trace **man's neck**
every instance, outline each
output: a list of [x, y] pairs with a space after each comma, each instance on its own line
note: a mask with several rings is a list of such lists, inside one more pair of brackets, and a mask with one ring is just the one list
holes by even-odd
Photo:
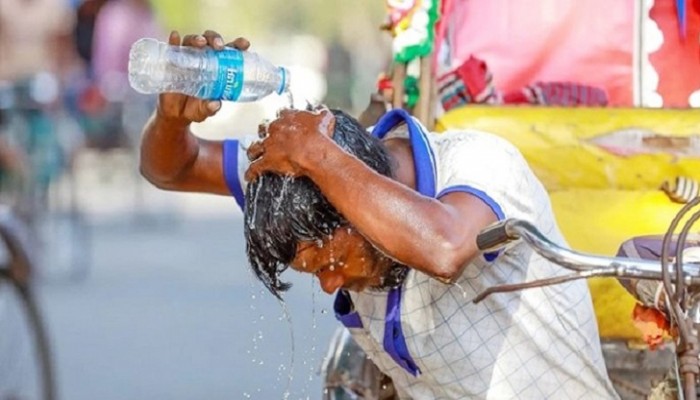
[[393, 167], [394, 171], [394, 179], [415, 190], [416, 186], [415, 171], [413, 157], [413, 152], [409, 140], [405, 138], [389, 138], [384, 141], [394, 163]]
[[371, 290], [382, 291], [393, 289], [402, 285], [409, 270], [407, 266], [386, 258], [387, 264], [380, 269], [380, 279], [378, 284], [371, 287]]

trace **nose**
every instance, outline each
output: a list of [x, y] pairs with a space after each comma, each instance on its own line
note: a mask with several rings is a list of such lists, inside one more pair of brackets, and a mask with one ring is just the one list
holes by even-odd
[[328, 294], [332, 294], [344, 285], [345, 281], [342, 275], [338, 273], [330, 271], [325, 271], [318, 275], [319, 280], [322, 290]]

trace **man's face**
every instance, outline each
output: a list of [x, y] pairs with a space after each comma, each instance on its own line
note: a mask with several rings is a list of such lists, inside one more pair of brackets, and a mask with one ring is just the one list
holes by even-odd
[[296, 256], [291, 264], [292, 268], [301, 272], [312, 273], [318, 277], [322, 288], [325, 292], [331, 294], [340, 288], [359, 291], [371, 286], [379, 286], [381, 277], [382, 263], [389, 262], [381, 257], [379, 253], [365, 238], [352, 228], [346, 227], [339, 227], [332, 236], [326, 238], [321, 242], [302, 242], [298, 244]]

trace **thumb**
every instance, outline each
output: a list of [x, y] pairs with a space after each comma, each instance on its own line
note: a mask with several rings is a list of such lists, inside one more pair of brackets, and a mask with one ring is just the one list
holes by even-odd
[[220, 109], [222, 105], [221, 101], [208, 101], [206, 105], [207, 110], [210, 116], [216, 114]]

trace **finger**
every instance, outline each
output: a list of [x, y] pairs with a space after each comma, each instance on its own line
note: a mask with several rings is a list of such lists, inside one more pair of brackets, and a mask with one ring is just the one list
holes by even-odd
[[207, 101], [205, 105], [207, 111], [209, 116], [213, 116], [214, 115], [220, 110], [222, 105], [221, 101], [215, 100], [213, 101]]
[[248, 182], [252, 182], [256, 179], [261, 175], [266, 172], [265, 162], [263, 158], [260, 158], [255, 161], [251, 163], [245, 173], [244, 179]]
[[276, 121], [283, 120], [293, 116], [294, 115], [298, 112], [297, 110], [289, 108], [285, 108], [278, 111]]
[[262, 139], [266, 137], [267, 135], [267, 127], [268, 125], [266, 123], [262, 123], [258, 125], [258, 137]]
[[189, 46], [201, 48], [207, 45], [207, 41], [206, 40], [203, 36], [194, 34], [189, 34], [191, 35], [186, 35], [183, 39], [182, 45], [185, 46]]
[[187, 119], [194, 122], [201, 122], [209, 116], [209, 111], [206, 105], [207, 102], [198, 100], [191, 100], [187, 101], [182, 112], [183, 116]]
[[171, 45], [175, 45], [179, 46], [181, 44], [181, 40], [179, 32], [175, 30], [174, 30], [172, 31], [171, 32], [168, 41], [169, 44]]
[[216, 50], [222, 50], [224, 47], [224, 42], [220, 34], [216, 32], [211, 30], [206, 30], [203, 35], [206, 40], [208, 45]]
[[239, 50], [243, 50], [244, 51], [248, 50], [250, 46], [250, 43], [247, 39], [240, 37], [227, 44], [227, 46], [235, 48]]
[[262, 141], [259, 141], [254, 143], [250, 145], [247, 151], [247, 154], [249, 161], [253, 161], [258, 159], [263, 155], [264, 151], [264, 146]]

